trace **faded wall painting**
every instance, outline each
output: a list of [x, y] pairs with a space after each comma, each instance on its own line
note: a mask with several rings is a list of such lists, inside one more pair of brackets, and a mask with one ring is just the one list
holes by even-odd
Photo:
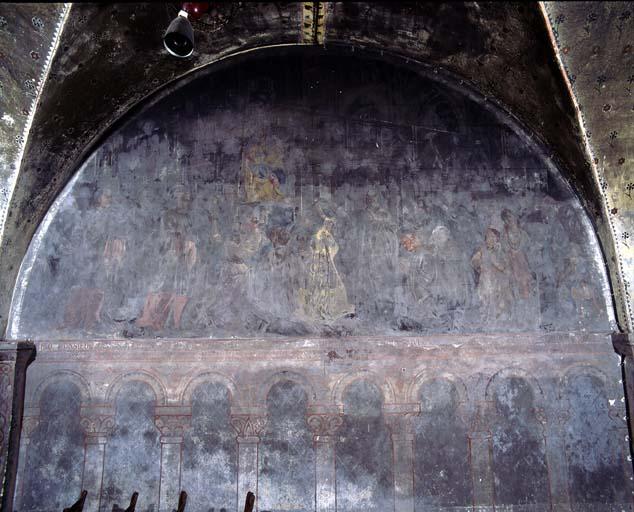
[[22, 485], [21, 509], [33, 511], [61, 510], [76, 500], [81, 491], [83, 461], [84, 457], [83, 432], [80, 426], [80, 414], [81, 398], [79, 389], [73, 384], [67, 381], [60, 381], [45, 387], [40, 402], [42, 419], [37, 422], [31, 436], [28, 455], [24, 460], [29, 469], [25, 474], [25, 481]]
[[269, 392], [267, 400], [268, 424], [260, 444], [258, 457], [259, 461], [258, 490], [260, 494], [259, 507], [263, 512], [282, 510], [292, 512], [310, 510], [314, 509], [315, 479], [315, 458], [313, 446], [313, 437], [306, 423], [306, 409], [308, 398], [303, 388], [294, 382], [286, 380], [275, 384]]
[[111, 511], [115, 504], [124, 510], [127, 506], [134, 491], [140, 493], [136, 508], [149, 512], [158, 510], [158, 499], [161, 452], [160, 437], [154, 421], [154, 409], [156, 398], [150, 386], [142, 382], [133, 381], [127, 383], [120, 389], [115, 401], [114, 429], [105, 450], [101, 502], [101, 512]]
[[464, 412], [460, 409], [466, 405], [461, 400], [456, 386], [448, 380], [435, 379], [425, 383], [420, 390], [421, 414], [416, 418], [414, 432], [414, 490], [416, 511], [458, 510], [462, 507], [467, 508], [473, 504], [473, 497], [470, 471], [464, 469], [470, 467], [469, 431]]
[[597, 242], [577, 198], [553, 165], [521, 131], [508, 125], [486, 105], [429, 78], [379, 62], [339, 57], [255, 59], [248, 65], [197, 78], [134, 117], [93, 152], [48, 215], [28, 251], [12, 306], [11, 337], [52, 338], [405, 335], [432, 332], [612, 330], [609, 293]]
[[568, 411], [565, 428], [565, 447], [568, 464], [568, 473], [571, 501], [576, 511], [585, 512], [604, 509], [606, 503], [632, 500], [631, 495], [627, 496], [627, 485], [622, 467], [628, 464], [627, 447], [618, 441], [628, 434], [614, 414], [609, 414], [608, 407], [609, 402], [603, 381], [599, 376], [582, 369], [567, 377], [562, 398], [568, 402]]
[[236, 498], [237, 454], [235, 434], [230, 424], [230, 398], [227, 389], [219, 383], [206, 383], [198, 386], [192, 394], [191, 402], [192, 410], [191, 427], [185, 431], [182, 451], [183, 463], [181, 480], [187, 483], [188, 499], [202, 510], [211, 510], [221, 512], [236, 510]]
[[543, 426], [539, 420], [540, 411], [543, 420], [543, 405], [538, 403], [535, 396], [535, 388], [524, 378], [514, 376], [496, 381], [492, 396], [494, 404], [491, 417], [492, 429], [492, 453], [493, 457], [495, 494], [500, 510], [515, 510], [514, 506], [521, 505], [523, 510], [549, 510], [551, 501], [548, 483], [548, 470]]
[[362, 511], [377, 512], [388, 510], [394, 506], [394, 480], [393, 469], [390, 463], [393, 459], [392, 446], [389, 432], [385, 424], [382, 412], [382, 394], [376, 385], [366, 380], [356, 380], [346, 390], [343, 400], [345, 414], [335, 451], [336, 455], [337, 511], [354, 512]]

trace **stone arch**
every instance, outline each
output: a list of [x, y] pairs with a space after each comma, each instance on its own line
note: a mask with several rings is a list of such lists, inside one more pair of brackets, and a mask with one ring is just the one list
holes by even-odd
[[392, 403], [396, 403], [396, 395], [392, 383], [387, 379], [382, 379], [374, 372], [370, 370], [362, 370], [345, 375], [335, 382], [331, 394], [332, 402], [337, 405], [342, 405], [346, 389], [354, 382], [358, 380], [366, 380], [377, 386], [382, 393], [384, 404]]
[[563, 371], [559, 384], [559, 397], [562, 413], [561, 422], [564, 456], [566, 463], [568, 490], [573, 508], [581, 510], [594, 507], [605, 502], [623, 503], [631, 501], [632, 484], [630, 476], [631, 462], [626, 462], [628, 453], [627, 429], [625, 404], [618, 399], [610, 400], [610, 393], [614, 388], [604, 369], [600, 369], [592, 364], [583, 362], [569, 367]]
[[471, 473], [464, 469], [471, 467], [469, 439], [470, 428], [466, 386], [460, 378], [447, 372], [422, 372], [410, 385], [412, 393], [410, 401], [420, 404], [421, 414], [413, 418], [412, 425], [414, 456], [413, 466], [414, 474], [414, 494], [416, 503], [425, 503], [437, 510], [452, 510], [464, 507], [470, 507], [473, 501], [473, 487]]
[[106, 403], [114, 403], [119, 392], [123, 385], [132, 381], [142, 382], [148, 384], [153, 391], [156, 398], [157, 405], [163, 405], [167, 403], [167, 392], [162, 382], [155, 376], [148, 372], [140, 370], [142, 371], [129, 372], [119, 376], [110, 384], [106, 398]]
[[77, 372], [70, 370], [59, 370], [45, 377], [45, 379], [40, 382], [34, 391], [30, 401], [33, 407], [40, 408], [40, 402], [43, 393], [48, 386], [66, 380], [76, 385], [80, 392], [81, 401], [81, 405], [85, 406], [91, 403], [92, 399], [92, 394], [90, 389], [90, 385], [84, 376]]
[[590, 375], [599, 379], [606, 389], [609, 384], [609, 380], [605, 372], [598, 368], [594, 365], [589, 363], [578, 363], [567, 367], [559, 373], [559, 396], [561, 399], [564, 390], [567, 386], [571, 378], [583, 375]]
[[486, 400], [489, 405], [490, 417], [489, 425], [492, 437], [492, 466], [495, 477], [494, 488], [496, 499], [500, 506], [530, 504], [540, 507], [551, 507], [552, 495], [550, 484], [550, 470], [547, 459], [547, 448], [545, 432], [544, 394], [542, 387], [534, 376], [520, 367], [506, 367], [491, 377], [485, 391]]
[[266, 395], [261, 405], [265, 408], [268, 419], [266, 426], [261, 435], [258, 455], [259, 467], [258, 486], [261, 496], [259, 500], [261, 510], [278, 510], [286, 508], [296, 510], [310, 510], [314, 505], [315, 473], [315, 450], [312, 433], [306, 421], [307, 408], [311, 400], [311, 395], [305, 384], [297, 381], [296, 376], [283, 371], [272, 375], [261, 388]]
[[[570, 381], [577, 377], [593, 377], [599, 380], [606, 400], [609, 400], [610, 392], [615, 388], [611, 384], [607, 375], [604, 371], [592, 364], [588, 363], [574, 364], [566, 368], [561, 372], [557, 388], [558, 398], [561, 402], [561, 407], [565, 409], [570, 405], [566, 401], [566, 390], [570, 388]], [[608, 408], [611, 420], [614, 426], [618, 428], [621, 418], [626, 412], [625, 404], [619, 400], [615, 400], [615, 405], [609, 403]]]
[[316, 401], [321, 394], [318, 394], [317, 389], [313, 382], [305, 375], [293, 370], [286, 369], [277, 370], [266, 378], [263, 382], [258, 385], [255, 396], [256, 403], [260, 404], [264, 404], [273, 386], [278, 383], [286, 380], [291, 381], [303, 388], [310, 403]]
[[508, 368], [501, 369], [490, 378], [487, 384], [485, 392], [485, 400], [492, 400], [492, 395], [501, 380], [505, 378], [514, 377], [523, 379], [528, 382], [529, 385], [535, 394], [535, 398], [539, 404], [542, 400], [544, 395], [542, 387], [537, 379], [527, 371], [519, 367], [506, 367]]
[[[139, 492], [139, 505], [144, 509], [153, 509], [159, 498], [161, 453], [160, 437], [161, 433], [156, 421], [156, 406], [164, 403], [165, 397], [161, 395], [160, 385], [154, 377], [145, 372], [137, 371], [120, 375], [114, 382], [110, 390], [112, 392], [108, 399], [114, 410], [114, 427], [105, 452], [101, 493], [101, 502], [104, 509], [110, 510], [115, 503], [120, 503], [125, 500], [135, 491]], [[128, 457], [132, 452], [138, 449], [144, 455]], [[125, 465], [120, 462], [126, 460]]]
[[347, 489], [359, 489], [359, 493], [366, 496], [363, 506], [370, 511], [386, 510], [394, 504], [394, 469], [393, 464], [394, 454], [389, 429], [386, 423], [385, 404], [385, 395], [380, 384], [366, 374], [366, 376], [353, 375], [342, 388], [342, 399], [343, 421], [338, 434], [335, 451], [335, 467], [337, 487], [337, 509], [344, 511], [358, 510], [356, 499]]
[[459, 396], [461, 404], [467, 404], [469, 400], [469, 395], [466, 386], [461, 378], [453, 373], [445, 372], [440, 373], [422, 369], [409, 383], [407, 387], [406, 396], [407, 402], [412, 403], [417, 402], [421, 388], [428, 382], [434, 380], [446, 380], [453, 384]]
[[52, 509], [63, 508], [64, 503], [71, 503], [81, 489], [84, 452], [85, 432], [81, 425], [82, 408], [90, 403], [89, 392], [81, 376], [69, 371], [60, 371], [48, 376], [38, 387], [35, 394], [36, 401], [33, 408], [37, 413], [37, 421], [31, 425], [23, 425], [23, 435], [28, 436], [28, 443], [22, 443], [20, 456], [25, 468], [21, 476], [20, 510], [37, 510], [45, 500]]
[[[487, 101], [467, 84], [459, 82], [456, 77], [441, 70], [436, 70], [422, 62], [417, 61], [405, 62], [393, 56], [381, 58], [371, 52], [365, 55], [365, 51], [363, 57], [383, 64], [392, 66], [394, 69], [405, 70], [419, 75], [421, 79], [433, 81], [435, 85], [441, 86], [455, 94], [472, 102], [496, 119], [502, 127], [507, 128], [518, 134], [524, 146], [532, 152], [543, 161], [544, 169], [560, 177], [565, 181], [565, 174], [549, 158], [543, 147], [531, 137], [526, 128], [522, 126], [499, 105]], [[49, 322], [50, 318], [42, 319], [37, 324], [32, 322], [37, 318], [36, 312], [26, 314], [28, 302], [23, 302], [29, 300], [36, 304], [37, 300], [31, 292], [24, 295], [19, 292], [27, 285], [34, 294], [38, 279], [29, 279], [27, 273], [32, 272], [38, 273], [38, 266], [33, 267], [30, 263], [24, 265], [17, 285], [13, 309], [11, 315], [11, 322], [10, 337], [29, 336], [29, 329], [34, 333], [32, 337], [44, 336], [44, 331], [52, 330], [54, 324]], [[235, 59], [229, 59], [222, 65], [214, 66], [210, 65], [203, 70], [190, 74], [185, 78], [180, 79], [150, 98], [127, 116], [123, 118], [116, 128], [121, 130], [125, 128], [124, 124], [129, 122], [130, 118], [139, 119], [139, 116], [147, 114], [148, 110], [155, 107], [158, 103], [171, 94], [175, 94], [180, 89], [189, 86], [192, 81], [202, 78], [206, 75], [234, 65], [239, 65], [244, 59], [236, 57]], [[174, 321], [173, 330], [177, 331], [180, 327], [180, 316], [184, 307], [183, 297], [177, 297], [178, 301], [171, 303], [170, 310], [173, 317], [178, 319]], [[86, 331], [87, 327], [71, 323], [64, 328], [81, 331], [83, 335], [90, 337], [92, 333]], [[139, 313], [136, 317], [130, 312], [126, 321], [132, 325], [137, 322], [137, 316], [144, 318], [143, 322], [147, 321], [144, 316]], [[168, 320], [157, 321], [157, 330], [163, 330]], [[74, 296], [64, 297], [70, 305], [74, 305], [76, 301]], [[245, 323], [236, 321], [237, 327], [232, 324], [231, 329], [239, 329]], [[87, 158], [92, 158], [100, 148], [97, 143], [92, 149], [96, 150]], [[28, 256], [25, 262], [35, 263], [35, 259]], [[19, 312], [24, 303], [25, 307], [23, 316]], [[107, 135], [113, 137], [115, 126]], [[588, 236], [595, 237], [596, 233], [588, 231]], [[109, 326], [101, 326], [106, 331], [113, 328]], [[63, 307], [60, 303], [56, 314], [60, 312]], [[603, 304], [601, 304], [601, 317], [603, 322]], [[99, 142], [103, 146], [106, 135]], [[158, 308], [159, 306], [155, 304], [148, 308]], [[99, 294], [93, 297], [96, 303]], [[608, 296], [604, 294], [602, 298], [608, 300]], [[178, 332], [172, 332], [172, 336], [177, 336]], [[259, 49], [257, 53], [261, 52], [266, 53], [263, 49]], [[67, 289], [60, 286], [61, 291]], [[37, 252], [35, 249], [28, 254]], [[153, 297], [157, 302], [160, 298]], [[483, 233], [478, 233], [479, 238]], [[276, 51], [270, 48], [270, 52]], [[566, 192], [572, 193], [572, 189]], [[36, 237], [42, 234], [40, 231]], [[534, 328], [540, 328], [537, 324]], [[94, 310], [90, 313], [96, 314]], [[84, 165], [89, 161], [85, 160]], [[83, 303], [77, 299], [78, 303]], [[250, 327], [246, 327], [247, 332]], [[204, 323], [195, 325], [204, 325]]]
[[236, 489], [238, 469], [238, 456], [234, 430], [231, 425], [230, 418], [232, 402], [238, 400], [236, 386], [232, 379], [218, 372], [211, 371], [199, 373], [189, 380], [180, 396], [181, 403], [191, 410], [191, 423], [184, 433], [182, 447], [183, 458], [182, 465], [182, 480], [187, 483], [187, 491], [192, 503], [201, 510], [236, 509]]
[[225, 386], [229, 393], [230, 400], [232, 401], [236, 400], [238, 393], [235, 382], [230, 378], [220, 373], [211, 371], [200, 373], [189, 379], [178, 394], [179, 396], [179, 402], [184, 405], [189, 405], [193, 394], [199, 385], [207, 383], [219, 383]]

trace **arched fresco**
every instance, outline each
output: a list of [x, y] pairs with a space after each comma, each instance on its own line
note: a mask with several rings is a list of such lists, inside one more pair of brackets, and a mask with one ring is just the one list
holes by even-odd
[[394, 480], [392, 464], [392, 445], [382, 412], [383, 397], [379, 388], [369, 380], [355, 380], [345, 391], [343, 399], [345, 413], [336, 448], [337, 511], [354, 512], [361, 510], [376, 512], [389, 509], [394, 502]]
[[550, 502], [548, 469], [543, 431], [543, 427], [538, 418], [540, 405], [535, 395], [537, 390], [533, 389], [529, 381], [522, 376], [504, 376], [494, 383], [491, 395], [493, 399], [492, 430], [492, 453], [496, 501], [502, 510], [512, 510], [514, 505], [521, 505], [523, 510], [549, 510], [552, 506]]
[[197, 78], [131, 119], [90, 156], [48, 214], [30, 247], [13, 301], [10, 336], [39, 339], [341, 335], [408, 335], [433, 332], [559, 331], [563, 330], [610, 331], [613, 325], [601, 255], [592, 230], [573, 192], [534, 144], [485, 105], [441, 83], [380, 62], [330, 57], [286, 57], [282, 66], [274, 58], [252, 59], [248, 65]]
[[184, 435], [182, 481], [187, 483], [188, 500], [201, 510], [227, 511], [236, 509], [235, 494], [237, 471], [237, 460], [235, 436], [230, 424], [230, 400], [228, 390], [223, 384], [216, 382], [206, 382], [197, 386], [191, 395], [192, 418], [191, 427]]
[[139, 492], [138, 509], [150, 512], [158, 511], [160, 463], [161, 450], [158, 431], [154, 421], [154, 407], [156, 398], [151, 388], [146, 382], [130, 381], [123, 384], [115, 399], [114, 431], [105, 451], [101, 503], [101, 512], [110, 511], [115, 503], [122, 508], [126, 507], [133, 492]]
[[263, 512], [281, 510], [292, 512], [308, 511], [314, 509], [315, 480], [314, 475], [315, 459], [311, 434], [306, 424], [306, 409], [308, 397], [301, 386], [289, 380], [284, 380], [273, 385], [267, 396], [268, 424], [260, 445], [258, 487], [261, 498], [258, 506]]
[[460, 396], [454, 383], [443, 379], [435, 379], [424, 383], [420, 390], [421, 414], [415, 422], [414, 451], [415, 455], [414, 470], [414, 486], [417, 511], [440, 510], [470, 506], [473, 502], [470, 474], [464, 469], [469, 467], [469, 451], [468, 428], [461, 414]]
[[568, 476], [571, 499], [575, 509], [580, 511], [609, 510], [609, 504], [617, 502], [626, 502], [633, 498], [627, 496], [629, 488], [625, 480], [629, 467], [624, 470], [623, 460], [627, 457], [619, 440], [626, 435], [626, 428], [617, 428], [618, 423], [611, 418], [605, 386], [601, 379], [589, 372], [578, 371], [566, 379], [563, 390], [563, 397], [569, 404], [565, 432], [565, 449], [568, 462]]
[[78, 387], [67, 378], [50, 384], [43, 390], [40, 401], [42, 420], [32, 433], [32, 438], [27, 456], [26, 463], [30, 469], [25, 475], [24, 491], [19, 504], [19, 510], [36, 512], [63, 508], [77, 497], [81, 490], [83, 458], [82, 433], [79, 416], [81, 397]]

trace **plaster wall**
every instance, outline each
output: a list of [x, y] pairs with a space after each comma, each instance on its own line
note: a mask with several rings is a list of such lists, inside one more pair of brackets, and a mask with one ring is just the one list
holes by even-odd
[[[38, 342], [38, 358], [29, 372], [16, 510], [55, 510], [74, 501], [82, 487], [89, 491], [87, 510], [111, 510], [114, 503], [125, 507], [133, 491], [140, 492], [137, 510], [173, 510], [180, 488], [189, 492], [188, 510], [241, 510], [247, 490], [258, 493], [258, 510], [402, 510], [609, 511], [632, 510], [632, 469], [628, 457], [627, 431], [618, 357], [611, 351], [609, 334], [436, 335], [385, 339], [366, 338], [222, 340], [132, 340]], [[60, 471], [67, 476], [60, 486]]]

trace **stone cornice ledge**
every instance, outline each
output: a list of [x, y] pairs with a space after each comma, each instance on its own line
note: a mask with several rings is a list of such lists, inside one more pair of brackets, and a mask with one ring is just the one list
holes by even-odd
[[35, 341], [39, 359], [52, 360], [71, 357], [84, 360], [107, 358], [109, 354], [116, 354], [117, 359], [136, 359], [140, 354], [149, 361], [160, 361], [166, 359], [166, 353], [176, 357], [207, 359], [217, 354], [224, 359], [231, 358], [230, 353], [241, 354], [249, 353], [274, 357], [295, 356], [301, 352], [303, 358], [314, 359], [330, 358], [331, 360], [345, 358], [354, 352], [354, 358], [374, 359], [373, 352], [384, 353], [388, 351], [395, 356], [402, 356], [412, 352], [419, 353], [443, 351], [453, 353], [468, 352], [487, 352], [491, 351], [511, 353], [542, 352], [596, 351], [603, 352], [612, 350], [611, 344], [622, 335], [606, 332], [553, 332], [547, 333], [452, 334], [434, 334], [412, 337], [391, 337], [295, 338], [208, 339], [204, 338], [168, 339], [57, 340], [53, 341]]

